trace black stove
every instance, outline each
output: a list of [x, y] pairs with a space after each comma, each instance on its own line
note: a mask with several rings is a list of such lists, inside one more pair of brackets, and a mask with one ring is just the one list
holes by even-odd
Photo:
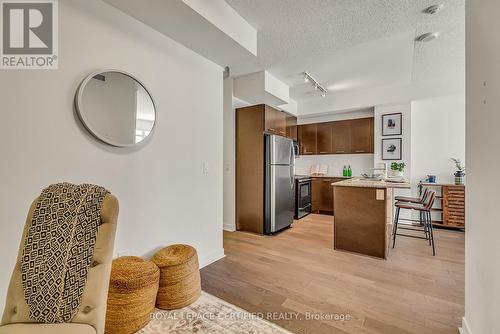
[[295, 214], [294, 219], [300, 219], [308, 215], [311, 211], [311, 180], [310, 176], [304, 175], [295, 175]]

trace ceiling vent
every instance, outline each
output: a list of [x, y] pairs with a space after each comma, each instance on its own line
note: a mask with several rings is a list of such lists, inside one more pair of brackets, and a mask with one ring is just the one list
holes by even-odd
[[435, 32], [428, 32], [430, 33], [425, 33], [421, 35], [417, 36], [415, 40], [418, 42], [429, 42], [439, 37], [439, 33]]
[[444, 5], [443, 4], [439, 4], [437, 5], [433, 5], [428, 7], [423, 10], [423, 14], [424, 13], [432, 15], [437, 13], [443, 9]]

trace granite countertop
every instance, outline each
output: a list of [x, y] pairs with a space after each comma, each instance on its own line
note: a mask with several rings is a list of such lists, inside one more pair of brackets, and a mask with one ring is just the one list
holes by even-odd
[[355, 177], [357, 178], [348, 179], [343, 181], [332, 183], [333, 186], [355, 187], [370, 188], [399, 188], [410, 189], [411, 187], [409, 182], [393, 183], [395, 182], [388, 182], [384, 180], [378, 181], [373, 181], [361, 178]]

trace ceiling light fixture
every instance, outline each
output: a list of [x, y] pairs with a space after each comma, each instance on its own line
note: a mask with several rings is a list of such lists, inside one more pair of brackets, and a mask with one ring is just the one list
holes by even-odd
[[304, 78], [304, 82], [306, 83], [310, 82], [314, 89], [320, 91], [322, 97], [326, 97], [328, 90], [323, 86], [307, 72], [303, 72], [302, 74]]
[[438, 5], [433, 5], [428, 7], [423, 10], [423, 14], [424, 13], [432, 15], [437, 13], [443, 9], [444, 5], [442, 4], [436, 4]]
[[422, 34], [418, 36], [417, 36], [415, 40], [418, 42], [429, 42], [437, 38], [438, 38], [439, 34], [438, 32], [429, 32], [427, 33]]

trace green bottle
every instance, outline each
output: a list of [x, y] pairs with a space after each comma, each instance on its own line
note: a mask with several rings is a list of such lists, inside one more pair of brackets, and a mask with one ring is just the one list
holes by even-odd
[[349, 164], [347, 172], [347, 176], [351, 177], [352, 175], [352, 170], [350, 165]]
[[344, 177], [349, 175], [346, 174], [348, 174], [347, 169], [347, 168], [344, 164], [343, 171], [343, 175]]

